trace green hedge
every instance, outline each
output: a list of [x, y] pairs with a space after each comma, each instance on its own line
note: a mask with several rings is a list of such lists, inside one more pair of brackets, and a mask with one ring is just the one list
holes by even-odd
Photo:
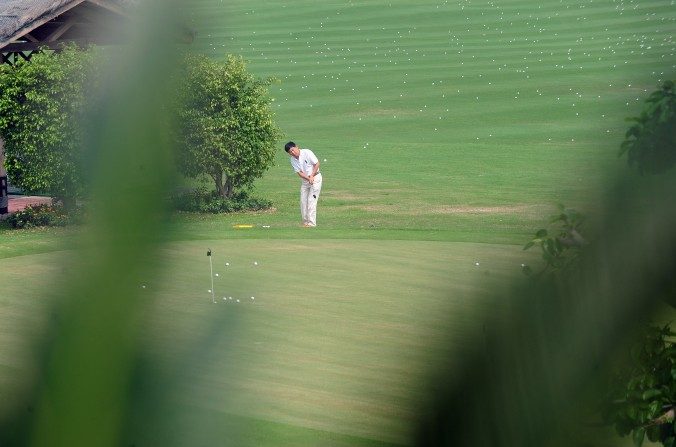
[[239, 191], [229, 198], [224, 198], [215, 191], [208, 191], [204, 188], [199, 188], [188, 192], [175, 195], [172, 198], [172, 206], [178, 211], [198, 213], [209, 213], [213, 214], [243, 211], [258, 211], [268, 209], [272, 207], [272, 201], [253, 197], [250, 197], [246, 191]]
[[28, 206], [22, 210], [11, 214], [7, 217], [6, 221], [9, 226], [16, 229], [49, 226], [63, 226], [82, 223], [84, 216], [82, 210], [78, 208], [69, 212], [62, 205], [49, 205], [44, 204]]

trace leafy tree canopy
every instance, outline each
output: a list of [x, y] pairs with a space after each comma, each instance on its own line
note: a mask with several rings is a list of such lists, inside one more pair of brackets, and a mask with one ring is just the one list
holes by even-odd
[[83, 133], [82, 124], [89, 79], [96, 66], [92, 61], [96, 57], [94, 49], [84, 50], [68, 45], [60, 52], [42, 52], [34, 55], [30, 62], [21, 60], [14, 66], [0, 65], [0, 133], [5, 143], [6, 159], [5, 163], [8, 174], [13, 184], [25, 190], [43, 192], [63, 201], [68, 206], [73, 205], [76, 198], [82, 196], [85, 190], [84, 174], [81, 166]]
[[213, 180], [217, 191], [223, 197], [231, 197], [237, 188], [247, 188], [273, 165], [275, 152], [274, 147], [279, 135], [270, 106], [271, 101], [267, 87], [275, 80], [256, 78], [247, 72], [245, 62], [241, 57], [230, 55], [222, 62], [212, 60], [205, 56], [192, 55], [186, 58], [184, 77], [179, 84], [179, 99], [177, 133], [179, 146], [178, 163], [181, 173], [192, 178], [207, 174]]

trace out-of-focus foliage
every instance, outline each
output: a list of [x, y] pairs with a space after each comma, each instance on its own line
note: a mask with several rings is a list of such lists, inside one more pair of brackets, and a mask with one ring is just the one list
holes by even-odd
[[95, 71], [97, 54], [93, 49], [83, 50], [71, 45], [58, 52], [45, 51], [34, 55], [30, 61], [19, 60], [14, 66], [0, 64], [0, 134], [5, 141], [6, 157], [5, 166], [13, 184], [27, 191], [37, 191], [46, 193], [62, 201], [69, 208], [75, 204], [75, 199], [83, 195], [86, 187], [82, 166], [83, 160], [83, 136], [80, 124], [87, 110], [85, 106], [86, 98], [91, 95], [91, 81], [98, 79]]
[[192, 178], [207, 174], [213, 181], [217, 192], [223, 197], [231, 197], [237, 189], [250, 186], [254, 180], [261, 177], [273, 164], [275, 153], [274, 147], [279, 135], [270, 106], [271, 101], [267, 88], [274, 79], [258, 79], [247, 72], [244, 60], [240, 57], [230, 55], [222, 62], [213, 60], [203, 55], [188, 55], [184, 62], [183, 80], [180, 84], [177, 126], [177, 134], [179, 150], [178, 165], [181, 173]]
[[668, 325], [661, 328], [652, 326], [646, 327], [628, 352], [625, 366], [619, 370], [613, 378], [607, 401], [608, 405], [604, 412], [604, 420], [613, 425], [621, 436], [631, 435], [636, 445], [640, 447], [646, 437], [653, 442], [660, 442], [666, 447], [673, 447], [676, 442], [676, 436], [674, 430], [674, 408], [676, 404], [676, 347], [673, 340], [676, 335]]
[[673, 81], [667, 81], [660, 90], [655, 91], [647, 98], [645, 108], [638, 117], [628, 119], [636, 123], [627, 130], [625, 140], [621, 145], [620, 156], [627, 152], [629, 166], [636, 166], [641, 174], [654, 174], [663, 172], [671, 168], [676, 162], [676, 95]]
[[139, 4], [134, 16], [142, 26], [118, 30], [129, 38], [129, 45], [101, 63], [100, 69], [107, 77], [104, 90], [86, 98], [85, 110], [94, 111], [82, 119], [72, 110], [73, 134], [86, 137], [87, 155], [73, 154], [77, 161], [86, 158], [91, 174], [88, 196], [92, 210], [87, 227], [83, 229], [71, 268], [62, 270], [64, 289], [51, 291], [48, 327], [37, 343], [33, 389], [9, 417], [0, 421], [0, 444], [54, 447], [91, 446], [109, 447], [134, 444], [123, 440], [134, 422], [129, 416], [138, 396], [132, 392], [141, 342], [138, 332], [144, 309], [151, 299], [141, 294], [140, 282], [158, 265], [152, 263], [167, 215], [165, 195], [176, 173], [172, 171], [174, 150], [169, 135], [170, 110], [177, 50], [173, 42], [176, 22], [171, 14], [179, 10], [173, 1], [147, 0]]
[[[579, 253], [579, 266], [556, 275], [545, 275], [501, 293], [501, 302], [506, 304], [486, 322], [482, 339], [459, 354], [448, 359], [446, 369], [440, 369], [438, 379], [431, 388], [435, 400], [428, 406], [421, 409], [422, 420], [417, 441], [418, 446], [528, 447], [543, 446], [596, 446], [588, 425], [597, 418], [598, 404], [604, 396], [604, 383], [610, 375], [609, 367], [629, 334], [643, 325], [666, 295], [676, 293], [676, 209], [672, 203], [676, 188], [676, 178], [665, 177], [660, 185], [638, 185], [622, 182], [606, 195], [606, 212], [598, 221], [599, 237]], [[627, 209], [649, 211], [633, 213], [627, 218]]]
[[536, 233], [535, 237], [522, 248], [526, 251], [534, 246], [539, 246], [542, 252], [542, 257], [545, 262], [544, 268], [535, 275], [529, 266], [525, 266], [521, 269], [525, 274], [539, 276], [547, 272], [559, 272], [567, 269], [577, 264], [581, 249], [586, 243], [580, 232], [585, 219], [581, 214], [573, 209], [565, 208], [563, 204], [558, 204], [559, 213], [551, 218], [551, 224], [559, 224], [556, 230], [539, 229]]

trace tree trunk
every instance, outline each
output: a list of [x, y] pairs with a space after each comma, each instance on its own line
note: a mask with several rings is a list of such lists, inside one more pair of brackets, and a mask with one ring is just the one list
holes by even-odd
[[232, 181], [229, 177], [223, 175], [223, 173], [218, 173], [216, 174], [212, 174], [212, 179], [214, 180], [218, 194], [222, 197], [227, 199], [231, 197], [234, 193], [234, 187]]
[[234, 193], [234, 188], [232, 180], [230, 177], [226, 177], [225, 186], [225, 197], [228, 198], [232, 197]]

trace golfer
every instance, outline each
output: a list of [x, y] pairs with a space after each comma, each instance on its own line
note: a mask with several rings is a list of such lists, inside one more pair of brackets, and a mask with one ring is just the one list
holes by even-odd
[[319, 160], [311, 150], [307, 149], [300, 149], [292, 140], [285, 145], [285, 150], [289, 155], [290, 161], [293, 169], [302, 180], [300, 191], [300, 203], [302, 223], [304, 227], [316, 227], [316, 218], [317, 202], [320, 194], [322, 183], [322, 176], [319, 170], [320, 166]]

